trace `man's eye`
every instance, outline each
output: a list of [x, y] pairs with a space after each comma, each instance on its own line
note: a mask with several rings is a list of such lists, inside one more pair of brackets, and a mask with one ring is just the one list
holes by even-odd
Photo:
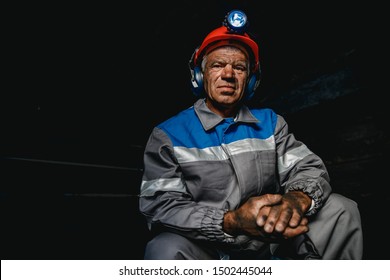
[[235, 68], [234, 69], [242, 72], [246, 71], [246, 67], [241, 65], [237, 65], [233, 67]]

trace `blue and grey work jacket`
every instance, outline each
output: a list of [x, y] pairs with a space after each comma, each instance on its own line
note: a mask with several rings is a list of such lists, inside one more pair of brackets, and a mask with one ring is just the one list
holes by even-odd
[[270, 109], [253, 109], [243, 106], [235, 118], [225, 119], [209, 110], [203, 99], [198, 99], [194, 105], [169, 119], [154, 128], [147, 142], [144, 153], [144, 166], [139, 205], [141, 213], [145, 215], [149, 228], [161, 227], [195, 239], [234, 243], [234, 238], [224, 234], [222, 227], [224, 213], [229, 210], [236, 209], [251, 197], [269, 193], [283, 193], [294, 190], [301, 190], [310, 196], [315, 204], [306, 215], [313, 215], [319, 210], [331, 192], [327, 170], [322, 160], [288, 132], [288, 126], [285, 119]]

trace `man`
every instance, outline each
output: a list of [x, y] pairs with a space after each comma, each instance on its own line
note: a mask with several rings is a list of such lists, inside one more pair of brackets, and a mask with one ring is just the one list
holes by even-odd
[[148, 225], [154, 236], [145, 248], [145, 259], [268, 259], [272, 258], [293, 259], [362, 259], [362, 231], [359, 211], [355, 202], [341, 195], [332, 193], [326, 168], [322, 160], [289, 132], [285, 119], [270, 109], [249, 108], [245, 104], [253, 95], [259, 83], [260, 76], [258, 43], [245, 32], [246, 16], [243, 12], [236, 10], [228, 14], [223, 26], [212, 31], [195, 51], [190, 61], [192, 90], [199, 98], [194, 105], [162, 123], [153, 129], [144, 151], [144, 171], [140, 197], [140, 210], [146, 217]]

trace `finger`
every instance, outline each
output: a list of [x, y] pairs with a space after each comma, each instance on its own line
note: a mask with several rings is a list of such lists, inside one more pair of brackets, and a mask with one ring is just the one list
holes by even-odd
[[281, 206], [279, 205], [274, 205], [276, 206], [272, 206], [269, 212], [268, 216], [264, 225], [263, 228], [266, 233], [271, 233], [274, 231], [276, 223], [279, 219], [281, 211]]
[[256, 218], [256, 223], [259, 227], [263, 227], [265, 224], [267, 220], [269, 213], [269, 212], [271, 208], [270, 206], [265, 206], [260, 209]]
[[[284, 232], [286, 228], [289, 224], [293, 215], [293, 211], [292, 209], [287, 207], [288, 208], [281, 208], [281, 210], [279, 216], [275, 225], [275, 231], [279, 233], [280, 233]], [[298, 226], [298, 225], [299, 224], [295, 225]]]
[[301, 223], [302, 217], [298, 212], [293, 212], [289, 222], [288, 224], [289, 226], [294, 228], [295, 227], [296, 227]]
[[301, 220], [300, 224], [303, 225], [308, 225], [309, 222], [308, 219], [309, 218], [303, 217]]
[[259, 196], [257, 201], [256, 202], [259, 210], [257, 215], [256, 222], [259, 227], [263, 227], [266, 223], [269, 215], [269, 212], [271, 208], [270, 206], [279, 204], [282, 200], [282, 196], [279, 194], [264, 194], [266, 195]]
[[299, 226], [294, 228], [288, 227], [287, 227], [283, 233], [283, 237], [286, 239], [294, 237], [301, 234], [305, 233], [309, 231], [309, 227], [306, 225], [299, 225]]

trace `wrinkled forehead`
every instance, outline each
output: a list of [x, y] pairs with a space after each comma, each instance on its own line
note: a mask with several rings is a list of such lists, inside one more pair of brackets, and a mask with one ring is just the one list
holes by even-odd
[[249, 56], [249, 55], [248, 51], [244, 45], [236, 41], [230, 40], [222, 40], [224, 41], [219, 41], [212, 45], [208, 47], [208, 48], [205, 53], [205, 55], [207, 55], [213, 51], [224, 47], [228, 47], [237, 49], [243, 52], [248, 60]]

